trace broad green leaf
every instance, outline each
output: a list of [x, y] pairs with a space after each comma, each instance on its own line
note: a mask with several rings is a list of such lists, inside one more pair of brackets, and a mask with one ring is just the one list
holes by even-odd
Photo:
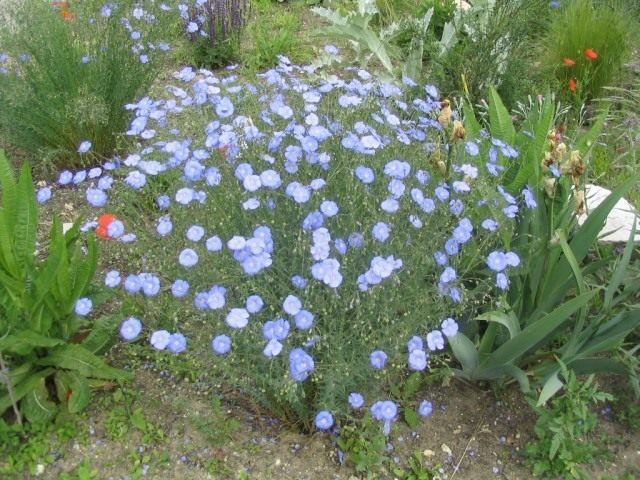
[[452, 350], [456, 358], [462, 366], [464, 372], [472, 372], [477, 367], [479, 359], [479, 355], [477, 350], [473, 343], [470, 339], [460, 332], [448, 339]]
[[512, 120], [508, 110], [507, 110], [494, 87], [492, 85], [489, 89], [489, 112], [490, 132], [493, 137], [501, 140], [510, 145], [513, 144], [516, 135]]
[[422, 67], [423, 51], [424, 39], [420, 36], [415, 36], [412, 38], [410, 50], [403, 68], [403, 75], [414, 81], [418, 81], [421, 77]]
[[20, 408], [21, 412], [30, 423], [45, 423], [51, 421], [55, 416], [58, 409], [56, 405], [50, 398], [44, 379], [41, 379], [36, 385], [20, 402]]
[[90, 388], [87, 379], [74, 372], [69, 372], [71, 380], [70, 386], [71, 392], [67, 399], [67, 407], [70, 413], [77, 413], [85, 409], [90, 400]]
[[446, 22], [443, 28], [443, 32], [441, 38], [438, 43], [439, 49], [439, 56], [446, 54], [457, 42], [457, 34], [455, 26], [453, 22]]
[[4, 151], [0, 149], [0, 188], [2, 195], [2, 205], [5, 210], [6, 219], [5, 226], [9, 232], [13, 231], [14, 226], [17, 213], [17, 187], [15, 173], [11, 165], [5, 155]]
[[509, 340], [495, 350], [491, 356], [484, 363], [483, 367], [490, 368], [509, 364], [515, 361], [537, 346], [543, 340], [548, 337], [558, 328], [564, 323], [569, 320], [574, 313], [593, 298], [597, 292], [593, 291], [576, 297], [564, 303], [548, 314], [539, 320], [529, 325], [514, 338]]
[[120, 380], [123, 381], [133, 378], [132, 373], [110, 367], [100, 358], [87, 350], [82, 346], [78, 344], [69, 344], [57, 347], [50, 351], [49, 355], [35, 362], [38, 364], [48, 366], [54, 366], [58, 368], [63, 368], [79, 372], [82, 376], [89, 377]]
[[23, 356], [27, 355], [36, 348], [47, 348], [54, 347], [65, 342], [63, 340], [57, 339], [44, 336], [36, 332], [29, 330], [23, 330], [0, 339], [0, 352], [12, 353]]
[[544, 384], [541, 392], [537, 401], [537, 406], [541, 406], [545, 405], [547, 401], [561, 389], [565, 384], [558, 378], [559, 368], [546, 380]]
[[[48, 368], [39, 371], [31, 375], [19, 383], [14, 383], [13, 386], [14, 398], [18, 401], [20, 400], [29, 393], [45, 378], [54, 372], [53, 368]], [[0, 397], [0, 414], [4, 413], [12, 405], [11, 400], [8, 394]]]
[[493, 322], [500, 324], [507, 328], [510, 334], [510, 338], [514, 338], [518, 334], [520, 333], [520, 326], [518, 320], [513, 313], [508, 314], [503, 312], [497, 311], [492, 311], [480, 315], [475, 318], [475, 320]]
[[629, 369], [623, 364], [610, 358], [600, 357], [594, 358], [582, 358], [571, 361], [568, 365], [577, 375], [595, 374], [602, 373], [606, 374], [629, 375]]

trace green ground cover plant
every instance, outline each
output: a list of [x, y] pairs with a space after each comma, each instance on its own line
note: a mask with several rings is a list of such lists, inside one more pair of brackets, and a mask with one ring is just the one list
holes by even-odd
[[612, 395], [600, 391], [592, 375], [583, 381], [578, 380], [573, 372], [562, 365], [561, 374], [567, 389], [552, 401], [550, 407], [546, 409], [535, 406], [535, 401], [530, 402], [539, 415], [534, 431], [538, 440], [527, 446], [525, 453], [532, 465], [534, 475], [563, 476], [567, 478], [590, 478], [582, 469], [581, 465], [594, 462], [601, 449], [593, 440], [599, 417], [592, 409], [592, 405], [597, 405], [612, 399]]
[[[2, 387], [0, 391], [0, 414], [11, 409], [19, 425], [24, 417], [32, 423], [45, 423], [53, 420], [60, 409], [76, 414], [84, 409], [90, 401], [90, 379], [123, 380], [130, 378], [130, 374], [107, 366], [97, 354], [102, 352], [112, 339], [111, 330], [118, 319], [103, 317], [91, 324], [83, 318], [92, 310], [92, 302], [86, 296], [97, 265], [97, 249], [94, 237], [89, 236], [86, 241], [86, 253], [82, 253], [78, 224], [63, 235], [61, 223], [54, 218], [46, 259], [39, 259], [35, 256], [38, 213], [35, 193], [29, 165], [25, 162], [17, 182], [4, 153], [0, 150], [0, 177], [1, 191], [0, 224], [2, 228], [0, 239], [0, 354]], [[75, 337], [82, 330], [83, 336]]]

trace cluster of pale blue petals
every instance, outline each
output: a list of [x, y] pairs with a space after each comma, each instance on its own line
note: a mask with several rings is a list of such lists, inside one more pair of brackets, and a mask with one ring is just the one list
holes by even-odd
[[[241, 209], [271, 211], [281, 202], [290, 202], [306, 210], [300, 220], [300, 231], [310, 239], [308, 254], [310, 261], [307, 272], [291, 272], [292, 288], [303, 291], [311, 280], [335, 291], [344, 283], [342, 257], [372, 244], [382, 253], [400, 221], [420, 230], [425, 217], [438, 210], [453, 216], [457, 222], [446, 241], [432, 256], [439, 269], [437, 284], [442, 295], [454, 303], [463, 300], [464, 290], [454, 266], [460, 253], [478, 231], [493, 232], [518, 214], [519, 202], [500, 187], [496, 195], [495, 218], [487, 218], [475, 226], [465, 212], [473, 206], [465, 201], [479, 172], [472, 164], [454, 165], [451, 181], [432, 184], [430, 173], [415, 169], [406, 159], [389, 160], [379, 172], [365, 160], [396, 142], [424, 144], [426, 150], [434, 149], [426, 132], [443, 128], [434, 118], [439, 108], [437, 89], [428, 85], [425, 97], [406, 104], [401, 87], [373, 81], [367, 72], [359, 69], [351, 80], [332, 78], [306, 82], [304, 75], [313, 73], [314, 67], [293, 65], [283, 57], [278, 67], [259, 75], [260, 88], [231, 74], [221, 78], [208, 71], [186, 67], [174, 74], [175, 84], [167, 87], [167, 99], [145, 97], [125, 107], [134, 114], [127, 135], [137, 137], [143, 147], [120, 162], [117, 158], [97, 170], [61, 173], [58, 184], [79, 186], [90, 179], [85, 195], [90, 206], [103, 209], [109, 201], [107, 193], [115, 180], [134, 190], [142, 190], [159, 175], [179, 171], [181, 180], [157, 198], [158, 209], [207, 203], [208, 193], [226, 182], [235, 182], [244, 192]], [[175, 232], [170, 213], [159, 216], [156, 226], [157, 236], [184, 235], [185, 245], [174, 260], [188, 279], [188, 270], [198, 267], [205, 246], [206, 254], [231, 255], [246, 276], [258, 275], [272, 265], [272, 256], [278, 252], [271, 227], [258, 224], [252, 232], [239, 232], [225, 238], [194, 224], [184, 232]], [[163, 289], [158, 275], [146, 272], [126, 275], [112, 270], [106, 274], [105, 285], [112, 288], [122, 285], [126, 292], [151, 297], [168, 290], [174, 298], [190, 298], [197, 310], [222, 310], [229, 333], [215, 332], [210, 345], [216, 355], [226, 355], [234, 349], [231, 332], [243, 330], [265, 306], [258, 292], [250, 296], [240, 305], [226, 305], [227, 286], [215, 285], [195, 292], [184, 278], [175, 278]], [[362, 154], [362, 163], [350, 173], [365, 188], [384, 181], [386, 196], [379, 201], [380, 217], [370, 231], [352, 232], [343, 238], [332, 235], [331, 224], [348, 206], [348, 199], [322, 199], [317, 209], [305, 207], [327, 184], [333, 156], [322, 148], [326, 140], [339, 137], [342, 148]], [[281, 300], [280, 313], [262, 323], [264, 360], [286, 355], [290, 379], [296, 382], [304, 382], [314, 372], [313, 340], [299, 346], [293, 343], [291, 332], [313, 330], [315, 315], [297, 294], [291, 293]], [[407, 342], [407, 369], [420, 372], [428, 368], [429, 355], [444, 349], [446, 339], [457, 335], [458, 323], [449, 317], [424, 337], [415, 336]], [[394, 278], [404, 267], [403, 260], [393, 254], [372, 254], [368, 270], [359, 274], [356, 286], [364, 292]], [[319, 110], [329, 92], [338, 92], [338, 105], [331, 108], [354, 109], [365, 100], [375, 99], [382, 108], [371, 116], [372, 124], [363, 120], [347, 127]], [[479, 156], [488, 142], [486, 167], [490, 175], [499, 172], [498, 157], [516, 158], [517, 150], [485, 134], [485, 138], [468, 141], [464, 148], [470, 157]], [[168, 119], [196, 107], [213, 119], [202, 128], [203, 141], [180, 137], [180, 130], [168, 130]], [[497, 274], [497, 286], [503, 290], [508, 283], [505, 270], [519, 266], [516, 253], [495, 251], [487, 257], [487, 266]], [[186, 349], [186, 339], [180, 332], [152, 331], [149, 341], [154, 348], [178, 353]], [[397, 406], [389, 400], [372, 402], [371, 415], [382, 423], [386, 434], [397, 415]], [[238, 102], [254, 97], [263, 107], [258, 121], [239, 114]], [[141, 321], [132, 317], [122, 323], [120, 334], [125, 340], [134, 341], [143, 332]], [[250, 164], [243, 160], [242, 151], [249, 143], [263, 146], [263, 155]], [[306, 183], [295, 177], [303, 162], [318, 169], [317, 177]], [[379, 349], [370, 353], [370, 368], [384, 369], [389, 354]], [[314, 420], [317, 428], [325, 430], [334, 426], [331, 412], [321, 411]], [[220, 162], [220, 153], [233, 167], [234, 175], [224, 178], [215, 162]], [[364, 398], [356, 391], [349, 396], [349, 404], [355, 409], [364, 406]], [[423, 416], [431, 415], [431, 403], [422, 401], [417, 412]], [[290, 104], [294, 95], [303, 101], [304, 110], [295, 112]], [[154, 140], [158, 131], [174, 136], [173, 140]], [[535, 207], [531, 192], [527, 191], [525, 206]], [[412, 213], [400, 219], [396, 212], [412, 208]], [[103, 173], [116, 170], [113, 176]]]

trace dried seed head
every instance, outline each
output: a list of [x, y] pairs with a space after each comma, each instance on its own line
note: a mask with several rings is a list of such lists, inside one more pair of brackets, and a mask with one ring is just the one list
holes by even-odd
[[462, 123], [458, 120], [453, 121], [453, 127], [450, 140], [452, 144], [453, 143], [460, 139], [464, 139], [466, 135], [466, 133]]
[[544, 181], [544, 187], [545, 191], [550, 198], [554, 198], [555, 196], [555, 191], [556, 179], [554, 178], [546, 178]]
[[444, 128], [448, 127], [452, 113], [449, 100], [446, 99], [441, 102], [441, 109], [440, 113], [438, 117], [438, 121]]

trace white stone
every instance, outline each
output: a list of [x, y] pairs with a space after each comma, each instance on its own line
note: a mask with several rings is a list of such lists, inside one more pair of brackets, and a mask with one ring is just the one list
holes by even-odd
[[468, 11], [470, 8], [471, 10], [471, 5], [467, 2], [463, 0], [455, 0], [456, 8], [463, 11]]
[[62, 226], [63, 234], [64, 234], [68, 231], [73, 227], [73, 223], [69, 223], [65, 222]]
[[[607, 217], [605, 224], [599, 235], [599, 243], [626, 243], [631, 235], [631, 230], [634, 220], [636, 223], [636, 232], [634, 242], [640, 242], [640, 217], [633, 206], [622, 197], [615, 205]], [[598, 207], [612, 192], [605, 188], [596, 185], [586, 184], [585, 191], [586, 213], [581, 215], [577, 219], [581, 226], [586, 220], [589, 212]]]

